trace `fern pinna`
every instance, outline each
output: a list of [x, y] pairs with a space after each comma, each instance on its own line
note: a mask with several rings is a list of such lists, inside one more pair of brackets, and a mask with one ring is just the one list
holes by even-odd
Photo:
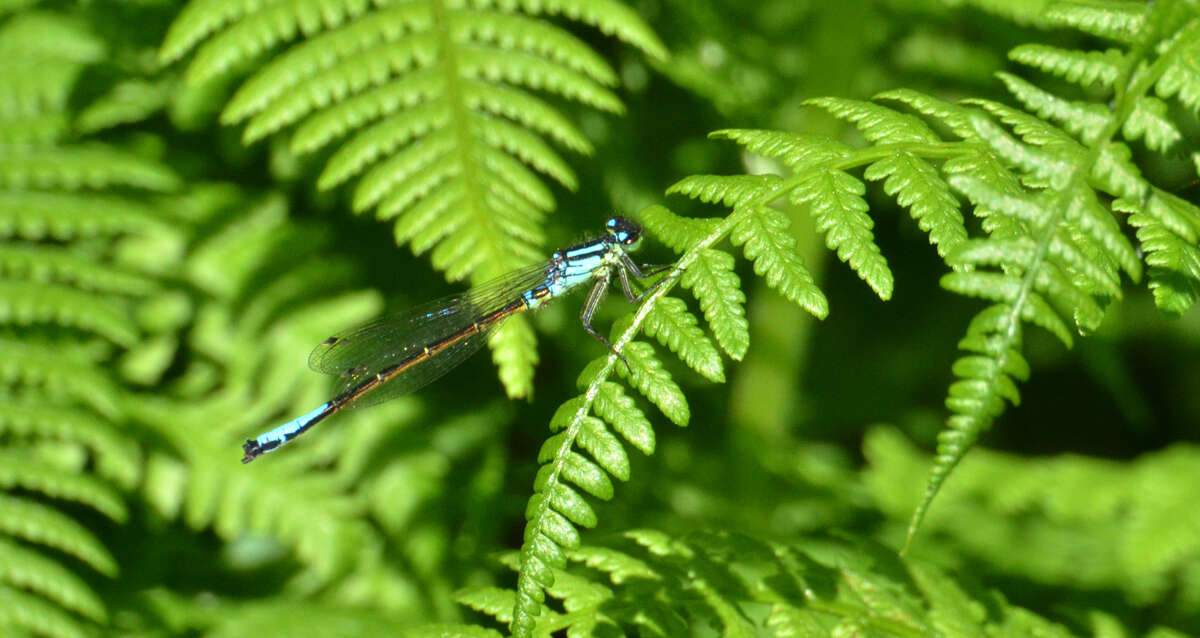
[[[186, 75], [193, 84], [209, 82], [302, 35], [304, 40], [276, 55], [243, 83], [224, 108], [222, 122], [246, 124], [244, 139], [249, 143], [288, 129], [293, 152], [304, 154], [335, 146], [318, 180], [318, 188], [331, 189], [359, 177], [353, 193], [354, 210], [374, 210], [377, 218], [394, 221], [396, 241], [408, 243], [417, 254], [430, 252], [432, 263], [454, 281], [469, 277], [478, 285], [542, 257], [543, 216], [554, 207], [554, 197], [537, 172], [572, 190], [577, 185], [574, 172], [544, 137], [567, 149], [589, 155], [593, 147], [573, 122], [546, 97], [560, 98], [613, 114], [623, 111], [622, 103], [609, 88], [617, 83], [616, 72], [580, 39], [538, 17], [562, 16], [600, 29], [659, 59], [665, 57], [664, 46], [634, 12], [612, 0], [566, 0], [518, 2], [472, 2], [361, 0], [255, 2], [244, 0], [194, 0], [177, 17], [161, 48], [161, 58], [168, 63], [197, 48]], [[489, 339], [509, 396], [527, 396], [531, 391], [535, 336], [525, 318], [519, 316], [498, 329]]]

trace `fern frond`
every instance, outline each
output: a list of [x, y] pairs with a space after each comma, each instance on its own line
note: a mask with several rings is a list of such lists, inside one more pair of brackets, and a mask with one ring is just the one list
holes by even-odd
[[698, 373], [712, 381], [722, 383], [725, 379], [721, 358], [715, 346], [698, 326], [698, 319], [688, 311], [684, 302], [680, 299], [667, 297], [662, 299], [647, 316], [644, 330], [648, 336], [657, 338], [661, 344], [667, 347]]
[[0, 579], [5, 585], [41, 595], [63, 607], [97, 623], [105, 623], [108, 617], [107, 611], [100, 597], [79, 577], [59, 564], [27, 548], [0, 538]]
[[1144, 205], [1128, 199], [1119, 199], [1113, 203], [1114, 210], [1130, 214], [1128, 223], [1136, 229], [1139, 244], [1146, 253], [1145, 261], [1149, 266], [1149, 287], [1159, 308], [1168, 313], [1179, 315], [1191, 308], [1200, 296], [1200, 250], [1197, 246], [1197, 231], [1200, 227], [1200, 211], [1193, 205], [1170, 194], [1156, 190]]
[[32, 634], [57, 638], [85, 638], [90, 634], [82, 623], [67, 613], [60, 607], [52, 604], [41, 598], [7, 586], [0, 586], [0, 626]]
[[130, 271], [105, 264], [94, 259], [86, 258], [70, 250], [33, 244], [14, 244], [0, 245], [0, 276], [10, 279], [20, 279], [44, 282], [57, 282], [68, 283], [83, 290], [132, 295], [145, 295], [157, 288], [151, 278]]
[[[246, 122], [245, 139], [250, 142], [293, 126], [292, 149], [306, 153], [352, 134], [333, 154], [318, 184], [328, 189], [362, 175], [353, 195], [356, 210], [374, 209], [378, 219], [395, 220], [396, 240], [409, 242], [416, 253], [430, 251], [432, 263], [452, 280], [470, 278], [477, 283], [515, 269], [539, 256], [540, 220], [555, 204], [542, 175], [574, 190], [577, 180], [565, 160], [543, 140], [543, 135], [572, 150], [589, 153], [591, 145], [559, 111], [534, 93], [542, 92], [608, 112], [619, 113], [624, 107], [608, 87], [616, 83], [616, 72], [583, 41], [538, 15], [555, 15], [592, 25], [657, 57], [666, 51], [636, 14], [615, 1], [592, 2], [480, 3], [461, 8], [426, 2], [369, 8], [362, 0], [336, 2], [329, 6], [299, 0], [262, 5], [240, 4], [218, 8], [199, 0], [180, 15], [159, 52], [163, 60], [173, 60], [199, 45], [188, 72], [194, 82], [206, 79], [303, 34], [306, 39], [274, 58], [242, 85], [221, 115], [227, 123]], [[524, 318], [515, 318], [490, 337], [494, 357], [510, 396], [524, 396], [531, 390], [533, 333]]]
[[818, 230], [825, 233], [827, 247], [837, 252], [839, 258], [846, 263], [884, 300], [891, 298], [894, 285], [893, 275], [873, 238], [873, 221], [865, 214], [869, 207], [862, 198], [866, 188], [861, 181], [844, 172], [815, 170], [798, 177], [796, 187], [791, 196], [791, 202], [811, 208]]
[[138, 331], [130, 319], [124, 306], [104, 296], [83, 292], [68, 286], [5, 281], [0, 281], [0, 322], [17, 325], [30, 325], [50, 323], [94, 333], [126, 347], [133, 345], [138, 339]]
[[1045, 9], [1042, 16], [1050, 25], [1073, 28], [1095, 36], [1128, 44], [1133, 44], [1144, 27], [1146, 19], [1147, 8], [1144, 3], [1134, 2], [1108, 2], [1100, 0], [1056, 0]]
[[0, 190], [0, 236], [28, 239], [41, 239], [47, 237], [61, 240], [133, 233], [150, 233], [166, 227], [154, 209], [142, 202], [107, 195], [66, 193], [60, 192], [12, 191]]
[[912, 218], [917, 221], [920, 228], [929, 235], [929, 241], [936, 246], [939, 254], [944, 257], [950, 254], [966, 240], [967, 232], [958, 201], [951, 192], [949, 186], [938, 174], [937, 170], [927, 162], [910, 153], [899, 153], [873, 162], [864, 172], [864, 178], [871, 181], [884, 180], [883, 187], [887, 194], [894, 197], [900, 205], [909, 208]]
[[[55, 347], [46, 345], [0, 338], [0, 346], [6, 354], [0, 361], [0, 381], [10, 384], [18, 383], [37, 386], [50, 395], [67, 396], [111, 419], [117, 417], [122, 411], [120, 392], [108, 373], [86, 356], [67, 351], [61, 344]], [[95, 431], [91, 423], [81, 425], [82, 431]], [[73, 429], [74, 425], [64, 426]]]
[[743, 244], [746, 258], [754, 263], [755, 273], [762, 277], [769, 286], [819, 319], [825, 318], [828, 313], [828, 302], [795, 249], [795, 238], [787, 231], [791, 221], [780, 212], [763, 206], [747, 207], [747, 213], [734, 227], [730, 235], [731, 243], [736, 246]]
[[0, 186], [17, 189], [28, 188], [61, 188], [69, 190], [123, 186], [165, 192], [177, 189], [180, 183], [179, 178], [162, 164], [106, 146], [80, 146], [33, 150], [0, 150]]
[[1082, 51], [1065, 49], [1045, 44], [1025, 44], [1013, 48], [1008, 54], [1009, 59], [1063, 78], [1085, 88], [1095, 85], [1100, 88], [1111, 89], [1128, 64], [1123, 53], [1117, 49], [1110, 49], [1103, 51]]
[[128, 515], [126, 505], [111, 487], [91, 476], [63, 472], [63, 468], [29, 459], [12, 452], [0, 452], [0, 485], [9, 490], [17, 488], [31, 492], [37, 492], [55, 499], [80, 503], [88, 506], [116, 522], [124, 522]]
[[0, 532], [22, 539], [28, 542], [46, 546], [77, 558], [104, 575], [115, 576], [117, 572], [117, 562], [104, 546], [83, 526], [60, 512], [40, 504], [6, 495], [0, 495]]

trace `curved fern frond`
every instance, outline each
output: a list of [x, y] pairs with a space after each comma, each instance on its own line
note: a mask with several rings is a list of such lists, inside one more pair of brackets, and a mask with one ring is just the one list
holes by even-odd
[[[1067, 638], [1073, 634], [1048, 620], [997, 598], [987, 605], [975, 600], [947, 574], [925, 563], [878, 560], [886, 552], [868, 543], [802, 539], [791, 543], [778, 543], [730, 532], [698, 532], [678, 539], [653, 529], [636, 529], [601, 544], [591, 544], [566, 550], [563, 563], [545, 572], [548, 609], [530, 623], [534, 635], [558, 634], [680, 636], [701, 625], [725, 636], [772, 635], [836, 636], [849, 633], [902, 637], [933, 635], [1043, 635]], [[466, 589], [455, 594], [456, 602], [504, 623], [512, 622], [512, 604], [519, 592], [487, 586]], [[524, 565], [511, 553], [500, 560], [512, 570]], [[816, 583], [839, 583], [823, 588]], [[461, 635], [450, 628], [445, 635]]]
[[[591, 152], [591, 146], [577, 128], [545, 99], [548, 95], [618, 114], [624, 107], [610, 88], [618, 79], [612, 68], [580, 39], [540, 16], [559, 16], [596, 27], [656, 57], [666, 56], [664, 47], [636, 14], [613, 0], [473, 4], [467, 8], [439, 0], [375, 6], [363, 1], [247, 3], [219, 5], [202, 0], [191, 3], [171, 28], [159, 54], [167, 62], [197, 49], [187, 73], [193, 82], [202, 82], [303, 35], [305, 39], [269, 61], [234, 94], [221, 117], [228, 123], [246, 122], [245, 141], [251, 142], [292, 127], [292, 150], [311, 153], [348, 136], [333, 153], [317, 183], [327, 189], [359, 177], [352, 204], [359, 211], [374, 209], [378, 219], [394, 220], [396, 241], [409, 243], [416, 254], [430, 252], [433, 265], [452, 279], [488, 280], [538, 259], [543, 215], [554, 208], [554, 198], [542, 176], [573, 190], [577, 181], [569, 165], [543, 137], [576, 152]], [[525, 318], [505, 322], [488, 340], [509, 396], [525, 396], [531, 391], [534, 335]]]

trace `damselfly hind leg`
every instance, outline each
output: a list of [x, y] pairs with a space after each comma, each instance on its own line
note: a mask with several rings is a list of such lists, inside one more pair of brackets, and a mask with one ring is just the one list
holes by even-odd
[[[626, 357], [613, 346], [609, 340], [592, 327], [591, 322], [596, 309], [606, 295], [611, 278], [612, 270], [605, 270], [602, 274], [597, 276], [596, 282], [590, 291], [580, 313], [580, 320], [586, 331], [619, 357], [626, 366], [631, 376], [632, 369]], [[624, 270], [620, 269], [621, 277], [625, 277]]]

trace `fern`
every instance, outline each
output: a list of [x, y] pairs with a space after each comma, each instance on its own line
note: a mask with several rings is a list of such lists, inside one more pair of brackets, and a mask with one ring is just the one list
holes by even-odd
[[[555, 608], [536, 619], [532, 630], [536, 635], [605, 633], [674, 636], [704, 625], [725, 636], [765, 634], [774, 635], [836, 636], [852, 633], [886, 636], [1044, 635], [1065, 637], [1075, 635], [1066, 628], [996, 597], [986, 605], [957, 585], [942, 571], [922, 562], [896, 563], [868, 546], [806, 538], [786, 543], [766, 541], [747, 535], [717, 532], [697, 533], [678, 539], [656, 530], [640, 529], [626, 532], [606, 543], [580, 546], [568, 551], [563, 565], [552, 570], [553, 583], [546, 591]], [[511, 604], [518, 593], [494, 587], [475, 587], [458, 592], [457, 602], [504, 623], [512, 621]], [[437, 636], [475, 636], [480, 629], [462, 626], [438, 626]], [[501, 560], [511, 569], [518, 569], [518, 558], [510, 553]], [[1116, 622], [1107, 617], [1104, 621], [1111, 628]]]
[[[1129, 464], [1067, 454], [1037, 461], [1008, 454], [980, 450], [965, 459], [924, 524], [928, 534], [939, 542], [921, 545], [923, 553], [962, 552], [988, 562], [995, 569], [1044, 584], [1118, 590], [1133, 599], [1186, 613], [1200, 600], [1200, 584], [1193, 575], [1199, 552], [1193, 530], [1196, 524], [1186, 488], [1195, 469], [1196, 448], [1180, 443], [1156, 453], [1142, 455]], [[877, 504], [885, 511], [900, 515], [913, 510], [915, 489], [923, 480], [928, 458], [894, 430], [881, 428], [870, 432], [863, 448], [870, 464], [864, 479]], [[1014, 542], [1022, 543], [1022, 552], [1010, 551]]]
[[[373, 6], [366, 2], [295, 1], [265, 4], [193, 2], [180, 14], [161, 47], [161, 58], [169, 63], [196, 49], [187, 72], [192, 83], [203, 83], [303, 35], [305, 39], [269, 61], [239, 88], [221, 115], [225, 123], [246, 123], [244, 138], [248, 143], [293, 127], [292, 150], [304, 153], [317, 151], [350, 134], [331, 156], [317, 183], [329, 189], [361, 176], [352, 199], [356, 211], [375, 210], [378, 219], [395, 220], [396, 239], [430, 258], [452, 280], [470, 278], [478, 284], [539, 258], [543, 215], [554, 207], [554, 197], [536, 172], [574, 191], [578, 182], [570, 167], [542, 136], [576, 152], [591, 153], [592, 146], [578, 129], [537, 91], [609, 112], [621, 112], [622, 104], [608, 88], [616, 83], [616, 73], [582, 41], [539, 17], [561, 16], [596, 27], [659, 59], [667, 55], [663, 46], [638, 16], [616, 2], [478, 3], [468, 8], [436, 1]], [[527, 396], [532, 388], [533, 334], [525, 318], [508, 321], [490, 338], [494, 360], [510, 396]]]

